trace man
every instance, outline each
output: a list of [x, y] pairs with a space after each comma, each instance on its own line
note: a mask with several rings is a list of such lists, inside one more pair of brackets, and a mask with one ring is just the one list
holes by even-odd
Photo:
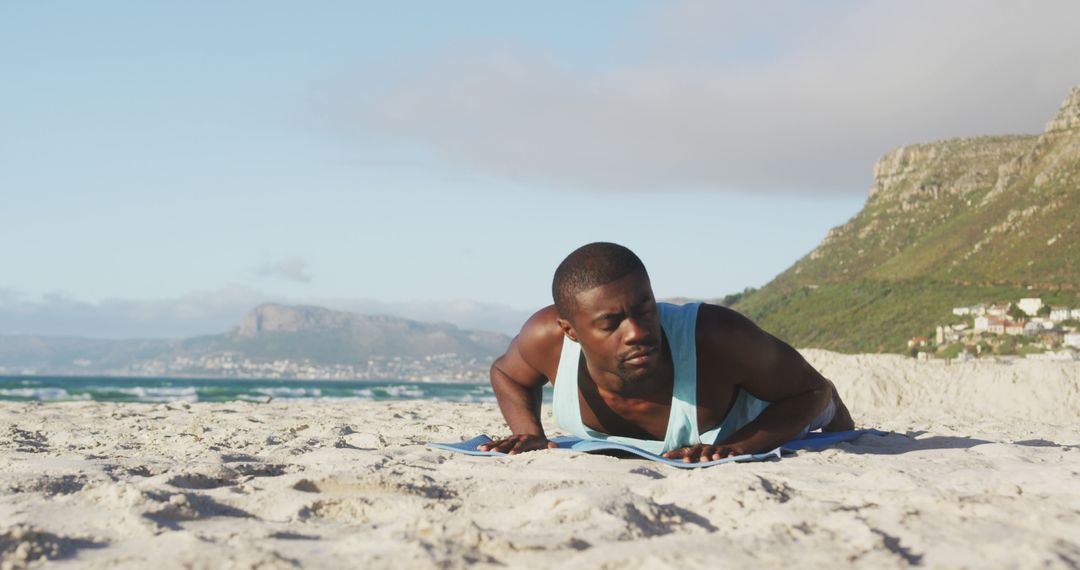
[[592, 243], [575, 250], [558, 267], [552, 285], [554, 304], [534, 313], [491, 369], [491, 383], [512, 435], [481, 446], [480, 450], [516, 453], [555, 447], [545, 436], [540, 419], [541, 389], [546, 382], [554, 384], [554, 412], [557, 426], [579, 437], [620, 441], [687, 462], [707, 461], [737, 455], [766, 451], [816, 428], [831, 431], [853, 429], [853, 422], [834, 386], [785, 343], [773, 337], [733, 310], [709, 304], [672, 305], [656, 302], [646, 270], [638, 257], [625, 247], [609, 243]]

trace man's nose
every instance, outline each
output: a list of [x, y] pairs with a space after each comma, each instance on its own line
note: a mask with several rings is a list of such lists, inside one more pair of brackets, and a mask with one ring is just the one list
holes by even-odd
[[625, 319], [624, 323], [626, 327], [625, 338], [625, 342], [628, 344], [638, 344], [643, 341], [648, 339], [649, 335], [649, 331], [639, 319], [631, 318], [633, 317]]

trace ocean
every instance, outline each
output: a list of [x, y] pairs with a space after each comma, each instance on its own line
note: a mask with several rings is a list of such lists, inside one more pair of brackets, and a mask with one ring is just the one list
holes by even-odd
[[321, 380], [149, 378], [14, 376], [0, 376], [0, 401], [29, 401], [50, 402], [73, 401], [138, 402], [156, 403], [184, 401], [188, 402], [267, 401], [269, 397], [276, 401], [304, 401], [320, 399], [374, 401], [409, 400], [426, 400], [495, 403], [494, 392], [488, 384], [466, 383], [421, 383], [391, 380], [377, 381], [335, 381]]

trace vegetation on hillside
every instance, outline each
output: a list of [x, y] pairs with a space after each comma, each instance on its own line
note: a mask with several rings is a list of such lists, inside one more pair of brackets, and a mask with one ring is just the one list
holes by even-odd
[[947, 321], [951, 307], [978, 303], [1013, 302], [1022, 297], [1041, 296], [1048, 303], [1077, 306], [1080, 287], [1080, 126], [1072, 120], [1080, 106], [1080, 88], [1070, 95], [1050, 130], [1040, 136], [1006, 136], [959, 139], [904, 147], [884, 156], [875, 167], [875, 181], [864, 209], [847, 223], [832, 230], [816, 249], [762, 288], [733, 296], [733, 306], [792, 344], [853, 352], [903, 352], [910, 337], [931, 335], [935, 325]]

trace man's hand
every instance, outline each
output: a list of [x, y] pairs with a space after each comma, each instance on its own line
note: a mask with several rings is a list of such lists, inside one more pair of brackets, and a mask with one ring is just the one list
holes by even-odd
[[706, 445], [700, 444], [670, 451], [663, 454], [663, 457], [669, 459], [681, 459], [685, 463], [706, 462], [745, 454], [745, 451], [737, 447], [726, 445]]
[[524, 452], [555, 448], [559, 447], [556, 443], [549, 441], [546, 437], [528, 434], [523, 434], [511, 436], [480, 445], [477, 449], [481, 451], [492, 451], [506, 453], [512, 455]]

